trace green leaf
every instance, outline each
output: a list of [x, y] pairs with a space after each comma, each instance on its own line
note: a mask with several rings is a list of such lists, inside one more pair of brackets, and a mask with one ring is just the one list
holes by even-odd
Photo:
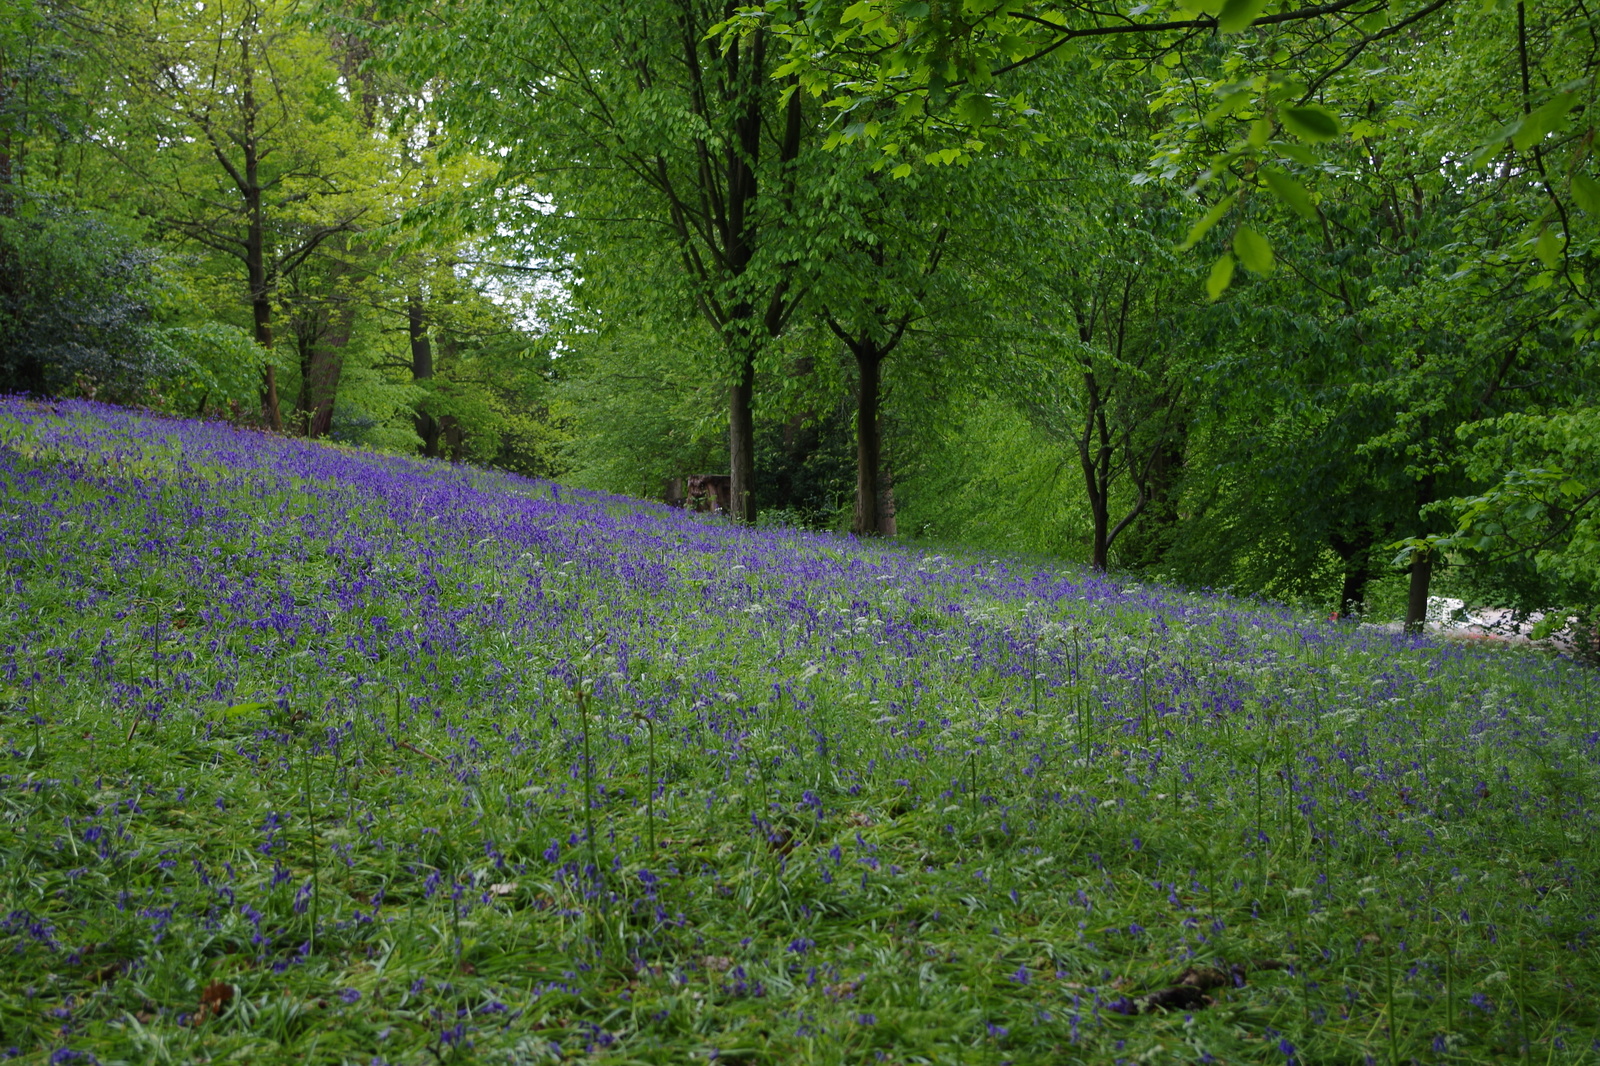
[[1206, 285], [1208, 297], [1213, 302], [1219, 299], [1232, 281], [1235, 267], [1235, 260], [1231, 254], [1225, 254], [1214, 263], [1207, 280]]
[[237, 718], [267, 710], [271, 708], [272, 704], [264, 702], [249, 702], [231, 706], [223, 710], [223, 715], [228, 718]]
[[1284, 141], [1272, 141], [1269, 146], [1282, 155], [1306, 166], [1316, 166], [1319, 162], [1317, 156], [1304, 146]]
[[1191, 248], [1213, 228], [1234, 204], [1236, 196], [1228, 196], [1216, 204], [1192, 227], [1183, 243], [1179, 246], [1178, 250], [1185, 251]]
[[1248, 27], [1260, 14], [1266, 5], [1266, 0], [1225, 0], [1218, 16], [1218, 29], [1223, 33], [1236, 33]]
[[1576, 98], [1574, 93], [1566, 92], [1558, 94], [1545, 104], [1524, 117], [1519, 127], [1511, 137], [1514, 148], [1519, 151], [1525, 151], [1543, 139], [1546, 135], [1559, 127], [1574, 105]]
[[1547, 226], [1541, 232], [1534, 244], [1534, 253], [1545, 266], [1552, 269], [1559, 264], [1561, 253], [1561, 241], [1553, 228]]
[[841, 13], [840, 18], [841, 23], [856, 21], [863, 21], [871, 17], [873, 13], [873, 5], [867, 0], [859, 0], [849, 6]]
[[1582, 173], [1574, 173], [1571, 182], [1571, 192], [1574, 200], [1579, 208], [1589, 214], [1600, 214], [1600, 183]]
[[902, 179], [908, 177], [912, 172], [912, 165], [908, 163], [903, 163], [891, 169], [891, 177], [898, 179]]
[[1217, 106], [1207, 113], [1204, 122], [1209, 127], [1221, 119], [1246, 108], [1255, 102], [1254, 98], [1247, 92], [1234, 92], [1225, 97]]
[[1483, 146], [1468, 160], [1467, 169], [1471, 171], [1479, 170], [1504, 150], [1504, 140], [1497, 140]]
[[1285, 205], [1308, 220], [1314, 221], [1318, 220], [1318, 213], [1309, 192], [1304, 185], [1285, 172], [1274, 168], [1263, 168], [1260, 173], [1274, 196]]
[[1318, 105], [1284, 107], [1278, 114], [1285, 127], [1308, 142], [1319, 143], [1334, 140], [1342, 134], [1340, 124], [1332, 112]]
[[1233, 250], [1245, 267], [1254, 273], [1265, 276], [1272, 272], [1274, 265], [1273, 253], [1269, 242], [1251, 227], [1242, 225], [1235, 232], [1232, 242]]
[[956, 109], [960, 118], [969, 125], [978, 126], [988, 123], [992, 118], [992, 104], [988, 96], [980, 94], [964, 96], [958, 104]]

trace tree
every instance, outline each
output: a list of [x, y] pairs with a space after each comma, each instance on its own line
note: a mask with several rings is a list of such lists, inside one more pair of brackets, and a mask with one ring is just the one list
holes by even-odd
[[1017, 404], [1042, 431], [1069, 449], [1077, 460], [1091, 517], [1090, 566], [1106, 571], [1115, 541], [1155, 507], [1170, 522], [1176, 475], [1182, 464], [1185, 412], [1184, 343], [1176, 338], [1193, 283], [1174, 261], [1160, 231], [1171, 227], [1173, 213], [1146, 194], [1144, 203], [1104, 204], [1061, 203], [1032, 249], [1034, 257], [1003, 276], [1008, 287], [1014, 283], [1034, 295], [1027, 311], [1019, 314], [997, 375], [1009, 383]]
[[818, 271], [807, 292], [807, 310], [818, 317], [849, 354], [855, 369], [855, 497], [850, 530], [860, 537], [893, 533], [893, 503], [883, 460], [882, 403], [886, 363], [938, 317], [959, 313], [961, 298], [941, 266], [952, 245], [962, 246], [971, 234], [975, 193], [992, 173], [977, 170], [953, 174], [925, 175], [919, 180], [900, 183], [860, 165], [859, 160], [838, 156], [823, 159], [828, 171], [810, 178], [818, 203], [807, 242], [829, 250], [826, 269]]
[[161, 7], [155, 19], [133, 24], [131, 10], [119, 28], [124, 55], [111, 69], [125, 113], [103, 114], [99, 144], [115, 157], [134, 184], [127, 192], [142, 200], [163, 230], [235, 261], [243, 270], [247, 304], [255, 338], [264, 353], [261, 392], [262, 412], [271, 428], [283, 429], [276, 363], [272, 358], [274, 305], [282, 282], [334, 236], [350, 232], [371, 207], [363, 195], [376, 168], [358, 116], [353, 84], [342, 82], [326, 41], [295, 20], [291, 5], [280, 0], [220, 0], [211, 4]]
[[[379, 29], [391, 68], [425, 81], [452, 140], [502, 164], [494, 186], [533, 195], [556, 209], [526, 220], [550, 241], [553, 257], [567, 240], [583, 248], [581, 270], [628, 270], [629, 250], [665, 250], [681, 268], [680, 291], [719, 338], [720, 364], [714, 371], [727, 385], [728, 433], [734, 516], [754, 521], [754, 386], [761, 355], [788, 324], [798, 295], [800, 250], [784, 243], [782, 233], [796, 207], [795, 173], [813, 125], [804, 115], [804, 98], [775, 82], [765, 32], [754, 32], [724, 48], [706, 37], [724, 9], [698, 0], [662, 0], [640, 5], [530, 3], [511, 9], [477, 0], [427, 7], [398, 3], [383, 5], [379, 14], [405, 20]], [[594, 253], [602, 247], [611, 251], [610, 262]]]
[[20, 214], [0, 215], [0, 264], [5, 264], [5, 282], [0, 287], [0, 391], [52, 395], [81, 381], [90, 388], [105, 388], [109, 397], [132, 397], [150, 380], [172, 372], [179, 364], [163, 346], [153, 312], [162, 295], [153, 271], [160, 254], [130, 240], [100, 218], [81, 212], [28, 202]]

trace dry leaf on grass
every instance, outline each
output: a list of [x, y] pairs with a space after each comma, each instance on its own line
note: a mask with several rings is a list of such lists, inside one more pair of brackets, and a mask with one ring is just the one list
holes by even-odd
[[220, 1016], [227, 1008], [233, 999], [235, 992], [232, 985], [220, 982], [213, 982], [205, 987], [201, 994], [199, 1008], [193, 1018], [193, 1024], [198, 1025], [213, 1017]]

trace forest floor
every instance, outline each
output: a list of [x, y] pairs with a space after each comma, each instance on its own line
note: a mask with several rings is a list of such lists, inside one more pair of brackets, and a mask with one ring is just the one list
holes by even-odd
[[483, 471], [79, 404], [0, 404], [0, 1055], [35, 1063], [644, 1062], [1592, 1063], [1599, 1047], [1600, 677], [1548, 653], [1326, 624], [1272, 605], [1197, 595], [976, 553], [936, 553], [790, 530], [751, 530], [644, 503]]
[[[1425, 633], [1441, 639], [1496, 642], [1524, 646], [1560, 655], [1570, 655], [1576, 650], [1574, 634], [1568, 629], [1544, 637], [1535, 637], [1536, 629], [1546, 616], [1541, 612], [1519, 613], [1509, 608], [1488, 606], [1468, 607], [1463, 599], [1433, 595], [1429, 600]], [[1366, 623], [1374, 628], [1398, 634], [1403, 628], [1399, 620], [1383, 623]]]

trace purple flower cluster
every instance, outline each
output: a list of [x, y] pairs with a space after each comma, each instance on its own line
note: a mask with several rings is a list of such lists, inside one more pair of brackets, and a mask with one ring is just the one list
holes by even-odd
[[[179, 954], [174, 938], [230, 939], [265, 970], [283, 974], [337, 948], [355, 954], [396, 908], [433, 908], [453, 974], [471, 974], [476, 923], [515, 912], [565, 945], [531, 995], [571, 1004], [601, 974], [585, 922], [628, 931], [637, 973], [720, 1004], [829, 1002], [854, 1039], [887, 1031], [896, 1013], [847, 980], [838, 940], [861, 913], [923, 936], [946, 921], [933, 906], [902, 914], [894, 902], [927, 891], [980, 935], [1008, 943], [999, 923], [1056, 922], [1055, 959], [1010, 958], [987, 979], [1003, 996], [1054, 1009], [971, 1017], [972, 1036], [1017, 1046], [1031, 1024], [1073, 1044], [1144, 1008], [1108, 976], [1065, 977], [1112, 954], [1180, 967], [1217, 960], [1232, 996], [1253, 990], [1238, 932], [1285, 915], [1280, 950], [1372, 970], [1396, 928], [1436, 944], [1444, 927], [1484, 959], [1541, 935], [1551, 950], [1593, 951], [1596, 902], [1591, 875], [1553, 847], [1594, 837], [1600, 685], [1568, 664], [1311, 621], [1283, 608], [969, 554], [942, 554], [795, 530], [749, 529], [674, 509], [471, 468], [349, 450], [90, 404], [0, 401], [0, 596], [29, 607], [0, 622], [2, 791], [39, 816], [39, 847], [72, 883], [102, 882], [143, 950]], [[64, 707], [95, 706], [105, 717], [72, 727], [102, 750], [171, 743], [177, 757], [276, 786], [271, 803], [184, 782], [161, 791], [133, 774], [80, 787], [93, 798], [51, 812], [39, 735], [59, 735]], [[60, 957], [91, 942], [68, 890], [19, 903], [0, 922], [0, 953]], [[440, 975], [396, 986], [392, 1000], [429, 997], [429, 1040], [438, 1055], [474, 1046], [497, 1013], [445, 1000]], [[765, 906], [785, 916], [725, 957], [698, 942], [697, 913], [753, 914]], [[1409, 951], [1393, 982], [1436, 999], [1455, 977]], [[1448, 1001], [1482, 1031], [1521, 1024], [1475, 987]], [[172, 847], [173, 809], [231, 826], [232, 837]], [[1469, 873], [1519, 901], [1465, 917]], [[1373, 1005], [1326, 994], [1303, 1017], [1343, 1021]], [[1273, 1035], [1274, 1062], [1316, 1061], [1303, 1031]], [[955, 968], [958, 953], [901, 935], [897, 950]], [[342, 911], [321, 899], [379, 868], [370, 890]], [[570, 1039], [600, 1049], [628, 1037], [587, 1022]], [[381, 998], [338, 983], [327, 998], [365, 1011]], [[1362, 932], [1335, 942], [1324, 920], [1349, 914]], [[1315, 966], [1285, 986], [1314, 996]], [[1521, 832], [1546, 842], [1520, 852], [1503, 843]]]

